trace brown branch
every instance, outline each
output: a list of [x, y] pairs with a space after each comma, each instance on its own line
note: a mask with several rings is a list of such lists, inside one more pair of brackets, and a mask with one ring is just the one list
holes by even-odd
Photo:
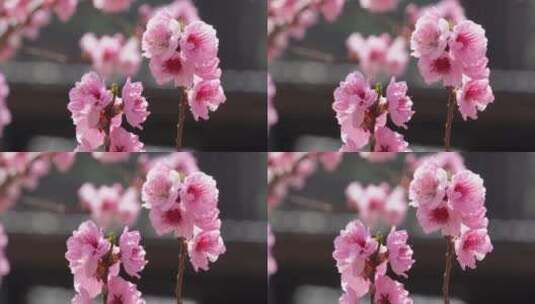
[[444, 146], [445, 151], [450, 151], [451, 149], [451, 136], [452, 130], [455, 111], [455, 104], [456, 102], [455, 91], [453, 87], [448, 87], [448, 97], [447, 112], [447, 116], [445, 125]]
[[32, 47], [25, 46], [22, 50], [23, 50], [23, 52], [29, 55], [46, 59], [64, 64], [69, 62], [69, 60], [67, 56], [63, 54], [49, 50]]
[[295, 195], [293, 195], [289, 197], [289, 202], [294, 203], [295, 205], [318, 210], [325, 212], [331, 212], [334, 210], [333, 209], [332, 205], [326, 202], [321, 201], [301, 196]]
[[176, 303], [179, 304], [183, 304], [182, 294], [183, 286], [183, 280], [185, 269], [185, 260], [187, 253], [187, 244], [185, 238], [181, 237], [182, 238], [178, 238], [179, 245], [178, 268], [176, 286], [176, 291], [175, 289], [176, 297]]
[[187, 93], [185, 88], [181, 88], [181, 94], [179, 102], [179, 111], [177, 127], [176, 146], [176, 150], [180, 152], [183, 148], [183, 136], [187, 106]]
[[444, 304], [449, 304], [449, 282], [450, 284], [452, 266], [454, 251], [454, 247], [453, 240], [451, 236], [449, 236], [445, 238], [447, 243], [447, 248], [445, 256], [445, 268], [443, 276], [443, 285], [442, 290], [443, 294]]

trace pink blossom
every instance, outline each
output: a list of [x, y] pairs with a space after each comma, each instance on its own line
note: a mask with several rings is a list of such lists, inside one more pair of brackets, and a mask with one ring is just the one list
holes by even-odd
[[318, 155], [318, 159], [325, 169], [326, 170], [331, 172], [335, 170], [343, 159], [343, 154], [338, 152], [319, 152]]
[[462, 63], [450, 56], [450, 53], [445, 52], [437, 58], [423, 57], [418, 61], [418, 68], [425, 81], [428, 85], [438, 81], [442, 81], [444, 86], [449, 86], [456, 87], [462, 85], [462, 76], [463, 68]]
[[146, 30], [143, 35], [142, 40], [142, 44], [143, 56], [148, 58], [157, 57], [166, 57], [171, 55], [176, 52], [177, 47], [178, 48], [181, 35], [179, 22], [166, 10], [161, 10], [154, 15], [148, 22]]
[[124, 304], [144, 304], [145, 302], [141, 297], [141, 292], [137, 290], [137, 286], [136, 285], [125, 280], [120, 277], [112, 277], [108, 283], [108, 289], [107, 304], [121, 303]]
[[437, 14], [437, 11], [432, 10], [420, 17], [417, 22], [411, 37], [411, 50], [413, 51], [412, 55], [417, 58], [428, 58], [428, 60], [432, 60], [441, 56], [447, 48], [448, 40], [450, 34], [448, 22]]
[[139, 137], [136, 135], [127, 131], [121, 127], [113, 128], [110, 133], [110, 147], [109, 152], [142, 152], [144, 144], [139, 141]]
[[163, 85], [173, 80], [176, 87], [191, 87], [194, 79], [194, 67], [191, 61], [186, 60], [181, 53], [176, 52], [169, 57], [153, 56], [149, 64], [150, 69], [156, 81], [159, 85]]
[[75, 13], [77, 5], [78, 5], [78, 0], [60, 0], [56, 1], [54, 6], [54, 10], [60, 20], [64, 22], [71, 18], [74, 13]]
[[180, 190], [180, 195], [182, 203], [184, 203], [189, 212], [194, 216], [206, 213], [217, 207], [219, 192], [217, 188], [216, 181], [210, 176], [202, 172], [196, 172], [187, 176], [184, 181]]
[[407, 128], [406, 123], [411, 119], [413, 114], [416, 113], [412, 109], [413, 102], [407, 95], [407, 90], [408, 90], [406, 82], [395, 82], [395, 78], [392, 78], [390, 83], [387, 88], [387, 98], [389, 113], [392, 120], [396, 125], [400, 127]]
[[486, 190], [483, 184], [483, 179], [478, 175], [468, 170], [464, 170], [457, 173], [452, 177], [451, 184], [448, 188], [448, 197], [451, 204], [456, 211], [465, 216], [476, 213], [485, 206], [484, 205]]
[[100, 119], [100, 113], [112, 100], [112, 95], [110, 91], [108, 91], [103, 81], [97, 73], [91, 71], [83, 76], [80, 82], [76, 82], [75, 86], [69, 93], [69, 100], [68, 109], [71, 111], [73, 120], [76, 126], [77, 124], [82, 123], [89, 128], [96, 128]]
[[3, 134], [3, 131], [6, 125], [10, 124], [12, 119], [11, 117], [11, 113], [7, 107], [7, 98], [9, 94], [9, 88], [6, 79], [2, 73], [0, 73], [0, 138]]
[[413, 206], [420, 207], [424, 206], [433, 207], [439, 205], [444, 200], [448, 183], [448, 177], [447, 172], [432, 161], [428, 161], [416, 169], [413, 179], [410, 184], [409, 189], [409, 197]]
[[381, 13], [390, 11], [395, 10], [398, 5], [399, 1], [400, 0], [360, 0], [360, 4], [363, 8], [375, 13]]
[[71, 303], [72, 304], [92, 304], [92, 299], [86, 290], [82, 288], [79, 291], [72, 300]]
[[141, 234], [137, 231], [128, 231], [128, 227], [125, 227], [120, 237], [119, 242], [119, 246], [121, 255], [120, 259], [125, 270], [129, 275], [133, 277], [140, 278], [139, 272], [143, 270], [147, 262], [145, 258], [146, 253], [144, 249], [140, 244], [141, 240]]
[[193, 219], [188, 214], [182, 203], [177, 203], [172, 205], [169, 209], [162, 209], [161, 207], [157, 207], [150, 209], [149, 218], [154, 229], [159, 236], [172, 232], [174, 232], [176, 237], [183, 237], [187, 239], [192, 238], [194, 227]]
[[476, 259], [479, 261], [483, 260], [488, 253], [492, 252], [493, 248], [490, 238], [486, 229], [478, 229], [476, 230], [469, 230], [463, 233], [460, 238], [455, 241], [455, 250], [457, 257], [459, 263], [463, 270], [467, 267], [475, 270], [476, 264]]
[[268, 275], [271, 275], [277, 272], [277, 263], [274, 256], [273, 255], [272, 251], [273, 247], [275, 244], [275, 237], [271, 229], [271, 225], [267, 224], [267, 244], [268, 248], [267, 267]]
[[129, 77], [122, 89], [122, 95], [121, 95], [124, 108], [124, 112], [127, 120], [130, 125], [136, 128], [142, 129], [141, 124], [144, 123], [150, 113], [147, 109], [148, 107], [148, 103], [146, 99], [141, 95], [143, 91], [143, 86], [141, 82], [136, 82], [132, 83]]
[[69, 262], [69, 266], [74, 276], [75, 289], [79, 292], [83, 287], [92, 299], [101, 292], [102, 286], [102, 282], [98, 276], [97, 269], [101, 258], [109, 252], [111, 248], [111, 244], [104, 238], [102, 230], [97, 227], [92, 221], [86, 221], [79, 226], [78, 230], [74, 231], [72, 236], [67, 241], [67, 251], [65, 257]]
[[332, 22], [336, 20], [341, 13], [343, 9], [346, 0], [327, 0], [322, 2], [320, 9], [324, 17], [327, 21]]
[[467, 120], [468, 118], [477, 119], [477, 111], [483, 111], [486, 109], [487, 105], [493, 102], [495, 98], [491, 87], [490, 87], [488, 79], [481, 79], [479, 80], [467, 80], [463, 85], [461, 89], [457, 91], [457, 103], [464, 120]]
[[221, 254], [225, 253], [226, 249], [220, 234], [220, 230], [213, 230], [211, 231], [203, 231], [196, 233], [192, 240], [188, 244], [188, 252], [190, 259], [195, 271], [199, 272], [199, 269], [206, 271], [208, 270], [208, 262], [215, 262]]
[[378, 242], [372, 238], [367, 227], [359, 221], [355, 220], [347, 224], [344, 230], [341, 231], [339, 236], [337, 236], [334, 242], [335, 248], [333, 256], [336, 261], [339, 272], [343, 272], [348, 267], [354, 267], [359, 274], [364, 268], [366, 259], [378, 249]]
[[200, 170], [197, 164], [197, 161], [193, 154], [189, 152], [176, 152], [162, 157], [158, 157], [152, 160], [148, 165], [148, 170], [158, 164], [163, 164], [169, 168], [173, 169], [177, 172], [186, 176], [198, 171]]
[[212, 26], [200, 21], [194, 21], [186, 26], [180, 40], [180, 48], [183, 53], [186, 60], [190, 60], [195, 63], [198, 62], [206, 62], [216, 57], [218, 52], [219, 40], [218, 40], [216, 31]]
[[188, 102], [190, 106], [191, 111], [196, 121], [200, 118], [207, 120], [209, 111], [216, 111], [220, 104], [224, 103], [227, 100], [219, 80], [202, 80], [196, 82], [193, 88], [188, 95]]
[[394, 272], [398, 275], [402, 276], [406, 278], [407, 277], [406, 272], [411, 268], [415, 261], [412, 257], [413, 253], [412, 249], [407, 243], [408, 237], [408, 233], [404, 230], [396, 231], [394, 226], [388, 235], [386, 240], [386, 244], [388, 251], [388, 259], [391, 267]]
[[268, 110], [267, 114], [268, 124], [268, 128], [272, 126], [277, 123], [278, 119], [278, 114], [274, 106], [274, 101], [273, 101], [276, 94], [276, 88], [274, 83], [269, 73], [268, 76], [267, 83], [268, 95]]
[[180, 175], [168, 166], [162, 163], [158, 163], [148, 172], [146, 180], [142, 187], [142, 200], [146, 203], [142, 206], [146, 208], [151, 209], [155, 207], [160, 207], [166, 209], [173, 205], [178, 197], [181, 185], [180, 180]]
[[387, 73], [393, 75], [399, 75], [403, 74], [409, 61], [409, 55], [407, 49], [407, 43], [405, 39], [400, 36], [395, 39], [391, 44], [389, 49], [386, 55], [386, 65]]
[[72, 152], [58, 152], [53, 156], [52, 161], [59, 171], [64, 172], [68, 171], [72, 166], [74, 163], [76, 156], [76, 154]]
[[358, 297], [356, 293], [351, 287], [347, 286], [344, 291], [344, 292], [337, 302], [340, 304], [360, 304], [360, 297]]
[[355, 72], [348, 75], [345, 80], [340, 83], [339, 87], [335, 90], [333, 108], [337, 112], [337, 116], [340, 120], [347, 116], [351, 118], [351, 123], [354, 127], [358, 127], [363, 122], [364, 116], [364, 111], [374, 103], [377, 101], [378, 95], [376, 91], [370, 88], [370, 85], [363, 75], [359, 72]]
[[383, 275], [385, 276], [379, 276], [375, 281], [375, 295], [374, 299], [375, 303], [405, 304], [412, 304], [413, 300], [409, 296], [408, 292], [400, 282], [395, 281], [388, 277], [389, 276]]
[[406, 152], [408, 148], [408, 143], [404, 139], [402, 135], [398, 133], [393, 131], [386, 127], [380, 127], [376, 129], [374, 136], [376, 141], [374, 151], [377, 152]]
[[142, 59], [140, 51], [140, 43], [137, 37], [131, 37], [123, 45], [118, 57], [118, 69], [123, 75], [130, 76], [137, 74], [141, 64]]
[[387, 199], [384, 210], [383, 216], [386, 222], [392, 225], [397, 225], [404, 221], [408, 206], [406, 199], [406, 192], [404, 188], [400, 186], [396, 186], [391, 192]]
[[485, 31], [482, 26], [471, 21], [467, 20], [459, 23], [453, 29], [449, 45], [454, 57], [464, 63], [470, 63], [486, 55], [488, 41], [485, 35]]
[[444, 201], [436, 206], [424, 205], [418, 207], [416, 215], [418, 220], [424, 231], [424, 232], [428, 234], [441, 229], [442, 234], [446, 236], [455, 236], [459, 234], [461, 230], [461, 216], [449, 205], [447, 201]]
[[10, 265], [8, 260], [7, 259], [5, 251], [6, 248], [8, 243], [8, 238], [4, 228], [0, 223], [0, 283], [2, 278], [2, 277], [6, 275], [10, 272]]
[[93, 0], [93, 5], [94, 3], [95, 8], [99, 9], [107, 13], [115, 13], [124, 11], [128, 10], [128, 9], [133, 1], [134, 0]]

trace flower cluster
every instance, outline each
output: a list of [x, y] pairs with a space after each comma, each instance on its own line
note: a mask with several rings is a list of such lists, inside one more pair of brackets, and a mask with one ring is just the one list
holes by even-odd
[[3, 74], [0, 73], [0, 137], [3, 136], [3, 132], [6, 125], [10, 124], [12, 119], [11, 114], [7, 106], [7, 98], [9, 94], [9, 88], [6, 80]]
[[268, 41], [268, 60], [271, 60], [280, 55], [287, 47], [290, 39], [302, 39], [309, 28], [318, 22], [318, 15], [321, 13], [327, 21], [332, 22], [336, 20], [342, 11], [346, 0], [318, 0], [306, 1], [284, 0], [268, 0], [268, 25], [267, 29]]
[[219, 44], [216, 30], [211, 26], [200, 20], [196, 20], [188, 23], [186, 18], [182, 18], [169, 8], [159, 10], [151, 17], [147, 24], [146, 30], [143, 34], [142, 41], [143, 56], [150, 59], [149, 67], [158, 84], [163, 85], [170, 82], [186, 91], [189, 106], [195, 120], [204, 119], [209, 119], [209, 111], [216, 111], [220, 105], [226, 101], [220, 78], [222, 73], [219, 64], [218, 52]]
[[268, 183], [268, 197], [267, 201], [269, 207], [274, 207], [280, 203], [286, 196], [290, 188], [299, 189], [303, 187], [307, 178], [315, 172], [319, 161], [327, 171], [334, 171], [342, 159], [343, 154], [336, 152], [319, 152], [303, 153], [281, 152], [270, 152], [268, 155], [267, 165]]
[[4, 212], [15, 204], [20, 197], [24, 189], [33, 190], [37, 185], [40, 179], [50, 171], [51, 164], [54, 164], [60, 171], [64, 172], [70, 168], [74, 160], [74, 155], [66, 152], [60, 153], [38, 153], [16, 152], [2, 152], [0, 156], [0, 213]]
[[197, 7], [195, 5], [191, 0], [175, 0], [169, 4], [154, 7], [146, 3], [141, 5], [138, 10], [138, 15], [139, 23], [136, 30], [137, 35], [141, 38], [148, 22], [155, 14], [161, 11], [166, 11], [171, 12], [173, 16], [175, 16], [177, 20], [182, 20], [184, 24], [188, 24], [195, 21], [199, 21], [200, 19]]
[[404, 73], [409, 60], [406, 39], [400, 36], [394, 39], [388, 34], [383, 34], [379, 36], [372, 35], [365, 39], [360, 33], [352, 33], [346, 41], [346, 45], [348, 52], [349, 59], [359, 63], [360, 70], [366, 75], [372, 78], [381, 73], [398, 76]]
[[226, 251], [220, 231], [221, 222], [219, 218], [218, 199], [219, 192], [215, 180], [210, 176], [198, 171], [187, 174], [172, 167], [165, 162], [158, 162], [149, 171], [145, 182], [142, 187], [142, 198], [145, 208], [150, 209], [149, 217], [153, 227], [158, 235], [174, 232], [175, 236], [187, 242], [188, 252], [191, 263], [196, 271], [209, 269], [209, 262], [214, 262]]
[[141, 152], [144, 144], [139, 141], [139, 136], [129, 132], [122, 127], [123, 113], [129, 125], [135, 128], [142, 129], [141, 125], [147, 118], [149, 114], [147, 101], [142, 95], [143, 87], [140, 82], [132, 82], [128, 78], [122, 89], [121, 99], [118, 95], [118, 88], [114, 90], [108, 90], [102, 78], [96, 72], [91, 72], [84, 75], [80, 81], [76, 83], [74, 88], [70, 90], [68, 109], [72, 114], [72, 118], [76, 128], [76, 136], [78, 144], [77, 151], [93, 151], [104, 145], [105, 152]]
[[349, 207], [355, 210], [359, 213], [359, 218], [367, 225], [372, 227], [381, 222], [391, 226], [400, 224], [404, 220], [408, 205], [405, 197], [407, 192], [399, 185], [391, 191], [387, 184], [371, 185], [364, 187], [359, 182], [352, 182], [346, 189], [346, 196]]
[[92, 63], [93, 69], [101, 75], [108, 77], [115, 74], [119, 74], [127, 76], [133, 76], [138, 72], [142, 60], [141, 57], [139, 42], [135, 36], [127, 40], [122, 34], [117, 34], [113, 36], [105, 35], [99, 38], [94, 33], [87, 33], [80, 39], [80, 45], [83, 56], [87, 57]]
[[107, 227], [112, 224], [131, 225], [135, 222], [139, 214], [141, 207], [139, 200], [139, 194], [138, 190], [132, 187], [125, 190], [119, 183], [112, 186], [102, 186], [97, 188], [92, 184], [86, 183], [79, 189], [78, 194], [82, 207], [90, 211], [92, 219], [101, 227]]
[[494, 102], [494, 97], [489, 81], [490, 71], [488, 67], [489, 60], [486, 55], [488, 41], [485, 34], [485, 30], [479, 25], [470, 20], [466, 20], [461, 17], [448, 19], [441, 10], [430, 9], [417, 20], [415, 28], [411, 38], [411, 45], [412, 55], [418, 59], [418, 68], [426, 83], [430, 84], [440, 81], [456, 94], [457, 105], [464, 120], [469, 118], [477, 119], [477, 112], [485, 110], [488, 104]]
[[16, 52], [22, 45], [23, 38], [32, 39], [36, 39], [41, 28], [49, 24], [52, 12], [56, 14], [61, 21], [65, 22], [75, 13], [78, 0], [33, 1], [0, 1], [0, 27], [3, 33], [0, 37], [0, 61], [4, 61], [14, 56]]
[[135, 284], [129, 282], [120, 276], [121, 268], [131, 277], [140, 278], [139, 274], [144, 268], [147, 263], [144, 249], [141, 245], [141, 234], [137, 231], [130, 231], [126, 226], [118, 240], [113, 237], [105, 238], [103, 231], [92, 221], [83, 222], [67, 241], [67, 251], [65, 256], [69, 263], [70, 270], [74, 277], [74, 287], [77, 293], [72, 302], [76, 304], [92, 303], [90, 301], [102, 293], [107, 299], [106, 303], [117, 303], [140, 304], [144, 303]]
[[[107, 13], [116, 13], [126, 11], [130, 8], [131, 5], [134, 0], [93, 0], [93, 3], [94, 7]], [[66, 1], [76, 2], [78, 0], [63, 0]]]
[[371, 88], [368, 80], [359, 72], [353, 72], [347, 76], [345, 80], [340, 83], [339, 87], [335, 90], [333, 108], [336, 113], [337, 120], [341, 127], [341, 136], [343, 143], [341, 151], [348, 152], [361, 150], [365, 145], [370, 144], [370, 150], [374, 152], [398, 152], [407, 151], [408, 145], [401, 134], [393, 131], [386, 126], [388, 116], [397, 127], [406, 128], [406, 123], [411, 119], [414, 112], [412, 108], [413, 102], [407, 94], [407, 84], [403, 82], [396, 82], [393, 77], [386, 91], [386, 98], [380, 95], [380, 89]]
[[476, 259], [480, 261], [493, 249], [487, 230], [489, 220], [486, 216], [485, 199], [486, 190], [483, 184], [483, 179], [478, 175], [466, 169], [453, 173], [446, 171], [431, 159], [420, 166], [415, 172], [409, 190], [409, 197], [411, 201], [411, 205], [417, 208], [417, 218], [425, 233], [430, 233], [440, 230], [442, 234], [455, 243], [455, 250], [459, 264], [464, 269], [468, 267], [473, 269], [476, 265]]
[[0, 284], [1, 282], [3, 277], [9, 273], [10, 269], [9, 261], [7, 259], [5, 252], [6, 246], [7, 248], [8, 239], [3, 227], [0, 223]]
[[407, 243], [408, 235], [404, 230], [397, 230], [393, 227], [386, 239], [386, 244], [382, 244], [370, 235], [369, 229], [359, 220], [354, 220], [347, 225], [335, 239], [333, 256], [336, 261], [338, 270], [341, 275], [341, 284], [344, 294], [339, 298], [339, 303], [344, 304], [358, 303], [361, 298], [369, 292], [373, 291], [373, 303], [401, 303], [406, 304], [413, 303], [402, 283], [394, 280], [387, 275], [387, 268], [389, 264], [392, 272], [399, 276], [405, 277], [415, 261], [412, 259], [413, 251]]

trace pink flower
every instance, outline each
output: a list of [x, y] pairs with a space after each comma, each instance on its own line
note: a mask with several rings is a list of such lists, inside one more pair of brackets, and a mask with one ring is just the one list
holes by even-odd
[[142, 200], [146, 203], [142, 206], [149, 209], [161, 207], [166, 209], [173, 205], [178, 197], [180, 188], [181, 186], [179, 174], [168, 166], [159, 162], [148, 172], [146, 180], [142, 187]]
[[409, 294], [407, 290], [405, 290], [403, 284], [393, 280], [387, 276], [383, 275], [378, 277], [375, 281], [375, 286], [376, 290], [374, 299], [375, 303], [405, 304], [411, 304], [414, 302], [409, 298]]
[[363, 8], [375, 13], [381, 13], [389, 11], [395, 10], [398, 5], [399, 1], [400, 0], [360, 0], [360, 4]]
[[68, 171], [72, 166], [75, 160], [76, 154], [73, 152], [57, 152], [52, 159], [52, 161], [59, 171], [64, 172]]
[[140, 51], [139, 41], [137, 37], [132, 37], [127, 40], [125, 44], [123, 44], [122, 48], [118, 56], [118, 69], [123, 75], [130, 76], [137, 74], [141, 64], [142, 59]]
[[324, 17], [327, 21], [332, 22], [336, 20], [341, 13], [345, 3], [345, 0], [326, 0], [328, 1], [323, 1], [321, 6], [320, 9]]
[[380, 127], [376, 129], [374, 136], [376, 141], [375, 146], [374, 152], [403, 152], [407, 151], [408, 147], [408, 143], [404, 139], [402, 135], [398, 133], [393, 131], [386, 127]]
[[187, 176], [184, 181], [180, 190], [180, 195], [182, 203], [184, 203], [189, 212], [194, 216], [204, 214], [217, 207], [219, 192], [217, 188], [216, 181], [210, 176], [202, 172], [196, 172]]
[[403, 74], [409, 61], [409, 57], [407, 49], [407, 43], [405, 39], [400, 36], [395, 39], [391, 44], [389, 49], [386, 55], [386, 64], [387, 74], [395, 75], [399, 75]]
[[410, 184], [409, 189], [409, 197], [413, 206], [420, 207], [424, 206], [433, 207], [439, 205], [444, 200], [448, 183], [448, 177], [447, 172], [432, 161], [428, 161], [416, 169], [413, 179]]
[[184, 58], [181, 53], [175, 52], [169, 57], [153, 56], [149, 64], [150, 69], [156, 81], [159, 85], [163, 85], [171, 81], [174, 81], [176, 87], [192, 87], [194, 76], [194, 67], [191, 62]]
[[462, 76], [463, 68], [462, 63], [452, 57], [449, 53], [445, 52], [437, 58], [425, 57], [421, 57], [418, 63], [418, 68], [424, 79], [424, 80], [428, 85], [441, 80], [444, 86], [451, 86], [456, 87], [462, 85]]
[[467, 120], [468, 118], [477, 119], [477, 111], [483, 111], [486, 109], [487, 105], [493, 102], [495, 98], [491, 87], [490, 87], [488, 79], [481, 79], [479, 80], [467, 80], [463, 85], [461, 89], [457, 91], [457, 103], [464, 120]]
[[349, 204], [355, 206], [358, 211], [360, 217], [367, 225], [374, 225], [383, 213], [386, 204], [388, 193], [388, 186], [384, 184], [378, 186], [374, 185], [370, 185], [364, 189], [358, 182], [353, 182], [346, 188], [346, 194]]
[[337, 113], [338, 117], [342, 118], [346, 116], [350, 117], [352, 125], [355, 127], [359, 127], [363, 121], [364, 117], [364, 111], [374, 103], [377, 101], [378, 95], [376, 91], [370, 88], [370, 86], [368, 82], [360, 72], [355, 72], [348, 75], [345, 80], [340, 83], [339, 87], [335, 90], [333, 108]]
[[195, 271], [199, 272], [199, 269], [207, 271], [209, 262], [216, 262], [219, 256], [225, 253], [226, 249], [220, 234], [220, 230], [214, 230], [210, 231], [203, 231], [196, 233], [192, 240], [188, 244], [188, 252], [190, 259]]
[[273, 257], [272, 249], [275, 244], [275, 237], [271, 229], [271, 225], [267, 224], [267, 244], [268, 248], [267, 267], [268, 275], [271, 275], [277, 272], [277, 263], [274, 256]]
[[188, 94], [188, 102], [190, 106], [192, 114], [197, 121], [201, 118], [207, 120], [209, 111], [216, 111], [220, 105], [226, 101], [226, 97], [223, 90], [219, 80], [201, 80], [196, 82], [192, 90]]
[[337, 236], [334, 242], [335, 248], [333, 255], [340, 273], [348, 267], [354, 267], [359, 274], [363, 270], [366, 259], [378, 249], [378, 242], [372, 238], [367, 227], [359, 221], [355, 220], [347, 224], [344, 230], [341, 231], [339, 236]]
[[448, 39], [450, 34], [448, 22], [437, 14], [437, 11], [429, 11], [417, 20], [414, 32], [412, 33], [411, 40], [411, 50], [413, 51], [412, 55], [417, 58], [422, 58], [426, 57], [430, 60], [440, 57], [446, 49], [448, 43]]
[[413, 114], [416, 113], [412, 109], [413, 102], [407, 95], [407, 90], [408, 90], [406, 82], [395, 82], [395, 78], [392, 78], [390, 83], [387, 88], [387, 96], [388, 107], [389, 113], [392, 120], [396, 125], [400, 127], [407, 128], [406, 123], [411, 119]]
[[146, 31], [143, 33], [142, 44], [143, 56], [148, 58], [157, 57], [166, 57], [175, 53], [179, 45], [179, 42], [181, 35], [179, 22], [166, 10], [161, 10], [154, 15], [148, 22]]
[[126, 304], [143, 304], [146, 302], [140, 297], [142, 296], [140, 291], [138, 291], [136, 285], [125, 280], [117, 276], [110, 279], [108, 283], [108, 293], [107, 304], [113, 304], [117, 303]]
[[176, 237], [183, 237], [187, 239], [192, 238], [194, 227], [193, 219], [189, 215], [184, 207], [184, 204], [176, 203], [169, 208], [164, 210], [163, 208], [157, 207], [150, 209], [149, 218], [154, 229], [159, 236], [172, 232], [174, 232]]
[[385, 221], [391, 225], [397, 225], [401, 223], [404, 219], [407, 211], [408, 205], [406, 199], [406, 192], [404, 188], [400, 186], [396, 186], [392, 191], [388, 197], [385, 205], [383, 218], [384, 217]]
[[461, 22], [454, 27], [452, 33], [449, 44], [452, 53], [455, 58], [463, 62], [469, 63], [480, 58], [485, 56], [487, 49], [487, 45], [488, 41], [485, 35], [485, 31], [480, 25], [468, 20]]
[[449, 205], [447, 201], [444, 201], [436, 206], [422, 205], [417, 208], [416, 216], [425, 233], [429, 234], [440, 229], [444, 236], [454, 236], [459, 235], [461, 228], [461, 216]]
[[196, 158], [189, 152], [176, 152], [162, 157], [158, 157], [152, 160], [148, 165], [148, 169], [149, 169], [159, 164], [163, 164], [169, 168], [173, 169], [177, 172], [186, 176], [198, 171], [199, 171]]
[[479, 261], [483, 260], [488, 253], [492, 252], [493, 248], [490, 238], [486, 229], [478, 229], [476, 230], [469, 230], [463, 233], [460, 238], [455, 241], [455, 250], [457, 257], [459, 263], [464, 271], [467, 267], [475, 270], [476, 264], [476, 259]]
[[120, 258], [123, 266], [125, 270], [129, 275], [133, 277], [140, 278], [139, 272], [143, 270], [147, 262], [145, 258], [146, 253], [143, 247], [140, 245], [141, 237], [140, 233], [137, 231], [128, 231], [128, 227], [125, 227], [120, 237], [119, 242], [119, 246], [121, 255]]
[[69, 91], [69, 97], [70, 100], [68, 106], [69, 111], [71, 111], [73, 120], [75, 124], [84, 123], [85, 126], [89, 128], [96, 128], [100, 119], [100, 113], [112, 100], [112, 95], [110, 91], [108, 91], [103, 81], [97, 73], [91, 71], [83, 76], [80, 82], [76, 82], [75, 87]]
[[277, 123], [278, 119], [278, 114], [274, 106], [274, 101], [273, 101], [276, 94], [276, 88], [274, 83], [269, 73], [268, 76], [267, 84], [268, 92], [268, 110], [267, 114], [268, 124], [268, 128], [272, 126]]
[[60, 0], [56, 1], [54, 6], [54, 10], [58, 17], [61, 21], [65, 22], [72, 17], [76, 10], [76, 8], [78, 4], [78, 0]]
[[8, 238], [4, 228], [0, 223], [0, 283], [2, 278], [2, 277], [6, 275], [10, 272], [10, 266], [5, 253], [5, 250], [7, 246], [8, 242]]
[[107, 13], [115, 13], [128, 10], [128, 9], [133, 1], [134, 0], [93, 0], [93, 5], [94, 3], [95, 8], [99, 9]]
[[144, 144], [139, 141], [139, 137], [136, 135], [127, 131], [121, 127], [116, 127], [111, 130], [110, 135], [110, 152], [142, 152]]
[[468, 170], [464, 170], [457, 173], [452, 177], [451, 184], [448, 188], [448, 196], [450, 203], [455, 210], [465, 217], [478, 212], [484, 205], [486, 190], [483, 184], [482, 178], [478, 175]]
[[212, 26], [200, 21], [194, 21], [186, 26], [180, 40], [180, 48], [183, 53], [185, 58], [194, 62], [206, 62], [216, 57], [218, 52], [219, 41], [217, 38], [216, 30]]
[[150, 113], [147, 109], [148, 107], [148, 103], [146, 99], [141, 95], [143, 90], [143, 86], [141, 82], [136, 82], [132, 83], [129, 77], [122, 89], [122, 100], [124, 107], [124, 112], [127, 120], [130, 125], [136, 128], [142, 129], [141, 125], [147, 118]]
[[388, 259], [392, 269], [396, 274], [407, 278], [406, 272], [411, 268], [415, 261], [412, 257], [413, 253], [412, 249], [407, 243], [408, 237], [408, 233], [404, 230], [396, 231], [394, 226], [388, 235], [386, 240], [386, 244], [388, 251]]
[[0, 73], [0, 136], [4, 135], [3, 134], [3, 131], [5, 126], [11, 123], [12, 117], [11, 119], [11, 114], [8, 108], [7, 107], [7, 100], [6, 100], [9, 94], [9, 88], [6, 80], [3, 74]]
[[104, 238], [102, 230], [97, 227], [92, 221], [86, 221], [79, 226], [78, 230], [74, 231], [72, 236], [67, 241], [67, 251], [65, 257], [69, 262], [69, 266], [74, 276], [75, 289], [78, 291], [84, 288], [92, 299], [101, 292], [102, 286], [102, 282], [98, 276], [97, 269], [101, 258], [109, 252], [111, 248], [111, 243]]

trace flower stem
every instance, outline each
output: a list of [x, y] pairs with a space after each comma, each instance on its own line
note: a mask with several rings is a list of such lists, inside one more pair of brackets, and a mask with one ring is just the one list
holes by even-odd
[[447, 108], [448, 108], [447, 113], [447, 118], [445, 126], [444, 145], [445, 151], [450, 151], [451, 149], [451, 135], [455, 110], [455, 105], [456, 101], [455, 92], [453, 87], [448, 87], [448, 96], [449, 94]]
[[451, 236], [445, 238], [447, 243], [447, 248], [445, 256], [445, 268], [443, 276], [443, 285], [442, 289], [443, 293], [444, 304], [449, 304], [449, 282], [450, 282], [452, 266], [454, 250], [454, 246], [453, 241]]
[[104, 146], [105, 152], [110, 152], [111, 144], [111, 140], [110, 136], [111, 132], [111, 121], [116, 114], [115, 111], [115, 102], [119, 93], [119, 88], [117, 84], [113, 83], [111, 87], [111, 90], [113, 95], [112, 102], [108, 105], [106, 109], [105, 108], [106, 116], [104, 126], [105, 137], [104, 140]]
[[187, 246], [185, 238], [180, 237], [182, 238], [178, 238], [179, 246], [178, 269], [176, 287], [176, 291], [175, 289], [177, 304], [181, 304], [183, 303], [182, 294], [183, 284], [183, 280], [185, 269], [185, 260], [187, 252]]
[[177, 126], [176, 147], [176, 151], [181, 151], [183, 146], [183, 135], [187, 105], [187, 93], [185, 89], [186, 88], [181, 88], [181, 94], [179, 104], [179, 114]]

